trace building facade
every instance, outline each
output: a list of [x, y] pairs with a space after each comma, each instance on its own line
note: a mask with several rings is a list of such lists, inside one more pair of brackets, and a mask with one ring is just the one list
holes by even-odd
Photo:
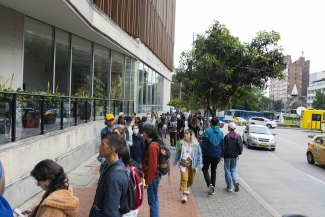
[[[0, 158], [6, 169], [6, 196], [13, 207], [16, 207], [41, 190], [34, 183], [29, 173], [35, 164], [46, 158], [56, 160], [69, 172], [98, 151], [100, 130], [104, 127], [103, 121], [105, 112], [117, 115], [120, 111], [129, 114], [134, 111], [141, 116], [148, 112], [156, 112], [169, 111], [167, 104], [170, 100], [170, 93], [173, 64], [176, 0], [29, 0], [25, 1], [15, 0], [0, 0], [0, 85], [13, 90], [23, 90], [29, 93], [47, 93], [68, 96], [59, 102], [52, 99], [44, 101], [42, 97], [27, 98], [21, 97], [13, 104], [12, 98], [4, 97], [0, 99], [0, 117], [5, 117], [5, 121], [0, 123]], [[24, 119], [28, 113], [39, 124], [28, 130]], [[38, 101], [42, 102], [43, 109], [39, 113]], [[10, 138], [14, 131], [15, 139]], [[12, 111], [12, 105], [17, 108]], [[10, 112], [16, 110], [16, 115]]]
[[317, 72], [310, 74], [310, 77], [309, 82], [310, 80], [309, 86], [307, 89], [307, 105], [308, 107], [312, 107], [312, 104], [316, 97], [316, 92], [319, 91], [323, 93], [325, 92], [325, 71], [320, 71], [322, 72]]
[[284, 72], [287, 79], [282, 80], [276, 79], [272, 79], [270, 83], [269, 97], [274, 100], [281, 100], [286, 108], [290, 104], [289, 99], [295, 85], [297, 89], [298, 95], [300, 97], [307, 97], [307, 88], [309, 84], [309, 79], [310, 61], [305, 59], [304, 57], [300, 57], [297, 61], [292, 62], [291, 55], [284, 56], [284, 61], [287, 65]]

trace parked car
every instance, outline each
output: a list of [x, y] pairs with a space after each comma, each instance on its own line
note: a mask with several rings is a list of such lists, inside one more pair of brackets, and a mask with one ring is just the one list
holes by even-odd
[[236, 117], [231, 121], [237, 125], [247, 125], [247, 120], [243, 119], [245, 118], [240, 117]]
[[242, 138], [245, 145], [246, 143], [247, 148], [256, 147], [265, 148], [274, 151], [276, 147], [276, 141], [274, 135], [276, 134], [272, 134], [268, 128], [268, 127], [261, 125], [250, 125], [245, 128]]
[[270, 128], [274, 128], [277, 127], [277, 123], [274, 121], [272, 121], [266, 118], [260, 117], [251, 117], [249, 121], [249, 125], [254, 125], [252, 124], [261, 125], [267, 126], [270, 130]]
[[314, 136], [312, 140], [308, 143], [308, 147], [306, 153], [308, 163], [313, 164], [316, 162], [321, 164], [325, 164], [325, 146], [324, 148], [325, 135], [316, 135], [318, 136]]

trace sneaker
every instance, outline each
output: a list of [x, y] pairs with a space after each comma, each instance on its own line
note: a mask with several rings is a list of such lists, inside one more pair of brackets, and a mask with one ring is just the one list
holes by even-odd
[[225, 188], [226, 191], [231, 192], [232, 192], [232, 189], [230, 188]]
[[188, 195], [190, 194], [190, 187], [188, 187], [187, 191], [184, 191], [185, 194]]
[[213, 195], [214, 193], [214, 186], [211, 184], [210, 184], [208, 192], [208, 195]]
[[239, 183], [236, 183], [234, 184], [235, 188], [235, 192], [238, 192], [240, 190], [239, 187]]
[[182, 199], [182, 203], [188, 202], [187, 201], [187, 195], [185, 194], [183, 194]]

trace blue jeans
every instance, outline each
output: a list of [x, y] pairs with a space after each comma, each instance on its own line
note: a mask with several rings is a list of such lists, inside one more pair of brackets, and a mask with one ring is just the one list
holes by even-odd
[[[147, 192], [147, 196], [148, 202], [150, 209], [150, 217], [159, 217], [159, 207], [158, 190], [158, 183], [160, 181], [161, 177], [161, 175], [158, 175], [158, 177], [154, 178], [152, 181], [151, 185], [148, 186]], [[158, 182], [157, 181], [158, 179]]]
[[[235, 184], [237, 181], [236, 174], [236, 170], [237, 158], [224, 158], [224, 162], [225, 178], [227, 184], [227, 188], [229, 189], [232, 188], [232, 183]], [[231, 180], [232, 178], [232, 182]]]

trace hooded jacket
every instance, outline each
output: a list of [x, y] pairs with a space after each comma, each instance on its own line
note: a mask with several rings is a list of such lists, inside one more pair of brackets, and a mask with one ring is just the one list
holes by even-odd
[[238, 158], [237, 149], [241, 147], [241, 142], [242, 144], [241, 137], [241, 136], [233, 131], [229, 132], [224, 138], [224, 152], [223, 157], [226, 158]]
[[[69, 185], [68, 189], [63, 189], [52, 192], [49, 196], [48, 195], [40, 205], [36, 215], [36, 217], [73, 217], [77, 216], [78, 212], [79, 200], [77, 197], [73, 196], [73, 190], [71, 186], [72, 185]], [[37, 206], [35, 206], [33, 210], [34, 212]]]
[[202, 146], [202, 153], [204, 156], [215, 157], [220, 157], [223, 155], [224, 149], [224, 143], [223, 139], [224, 135], [222, 131], [220, 130], [218, 126], [212, 126], [206, 130], [203, 137]]

